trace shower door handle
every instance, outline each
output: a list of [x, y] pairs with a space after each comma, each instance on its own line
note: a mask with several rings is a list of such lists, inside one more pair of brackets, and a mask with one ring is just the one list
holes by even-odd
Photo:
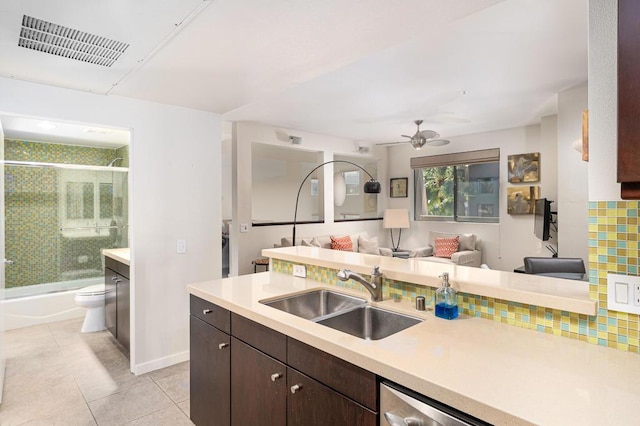
[[12, 260], [5, 259], [3, 260], [4, 264], [9, 265], [13, 265], [14, 263], [14, 261]]

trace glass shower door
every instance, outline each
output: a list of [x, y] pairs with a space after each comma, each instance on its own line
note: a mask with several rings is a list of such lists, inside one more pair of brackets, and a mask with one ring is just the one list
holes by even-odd
[[6, 272], [7, 296], [12, 298], [75, 289], [103, 282], [104, 267], [101, 252], [104, 248], [128, 247], [127, 168], [121, 168], [13, 161], [5, 161], [5, 209], [6, 231], [5, 241], [7, 253], [15, 263]]

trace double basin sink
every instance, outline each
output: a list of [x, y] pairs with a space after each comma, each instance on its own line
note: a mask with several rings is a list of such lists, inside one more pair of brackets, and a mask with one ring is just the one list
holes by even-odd
[[372, 340], [382, 339], [424, 321], [423, 319], [382, 309], [368, 305], [366, 299], [352, 296], [326, 289], [317, 289], [305, 293], [286, 296], [274, 300], [260, 301], [260, 303], [352, 335], [363, 339]]

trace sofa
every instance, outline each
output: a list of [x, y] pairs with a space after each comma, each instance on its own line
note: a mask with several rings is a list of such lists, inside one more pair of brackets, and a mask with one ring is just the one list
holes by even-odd
[[[482, 252], [479, 250], [477, 236], [474, 234], [464, 234], [446, 233], [431, 231], [428, 238], [428, 245], [424, 247], [411, 250], [409, 257], [419, 260], [449, 264], [454, 264], [462, 266], [481, 267]], [[436, 256], [436, 239], [450, 239], [458, 236], [458, 244], [453, 253], [450, 253], [450, 257], [442, 256]]]
[[[477, 242], [477, 238], [475, 234], [454, 234], [431, 231], [429, 234], [428, 245], [424, 247], [409, 250], [409, 258], [413, 258], [417, 260], [476, 267], [480, 267], [481, 263], [481, 252], [478, 248]], [[367, 254], [372, 254], [390, 257], [394, 254], [391, 248], [379, 247], [377, 237], [369, 237], [367, 233], [361, 233], [347, 235], [351, 241], [352, 251]], [[332, 235], [324, 235], [313, 237], [296, 237], [296, 245], [316, 247], [332, 249]], [[448, 257], [435, 256], [436, 239], [443, 238], [450, 238], [458, 236], [458, 244], [455, 248], [455, 252]], [[292, 237], [282, 237], [279, 245], [274, 245], [274, 247], [288, 247], [292, 245]], [[337, 234], [333, 237], [344, 235]]]
[[[352, 251], [367, 254], [371, 254], [391, 257], [393, 252], [390, 248], [380, 247], [378, 241], [377, 237], [370, 237], [366, 231], [361, 233], [347, 235], [351, 239]], [[311, 237], [296, 237], [296, 245], [332, 249], [332, 241], [331, 237], [343, 237], [345, 234], [337, 234], [333, 235], [326, 235]], [[292, 237], [282, 237], [279, 245], [274, 245], [274, 247], [287, 247], [292, 246]]]

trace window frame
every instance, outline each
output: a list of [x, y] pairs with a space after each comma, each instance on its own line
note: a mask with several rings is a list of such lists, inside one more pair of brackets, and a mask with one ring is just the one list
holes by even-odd
[[[500, 148], [491, 149], [412, 158], [410, 164], [414, 174], [414, 220], [419, 221], [446, 221], [464, 223], [500, 223], [500, 206], [499, 187], [500, 181]], [[497, 163], [498, 169], [498, 175], [496, 180], [490, 179], [498, 193], [496, 200], [496, 216], [460, 216], [457, 212], [459, 198], [458, 189], [459, 184], [458, 173], [458, 167], [482, 164]], [[428, 215], [422, 213], [427, 211], [424, 184], [424, 169], [437, 167], [453, 167], [453, 215]]]

